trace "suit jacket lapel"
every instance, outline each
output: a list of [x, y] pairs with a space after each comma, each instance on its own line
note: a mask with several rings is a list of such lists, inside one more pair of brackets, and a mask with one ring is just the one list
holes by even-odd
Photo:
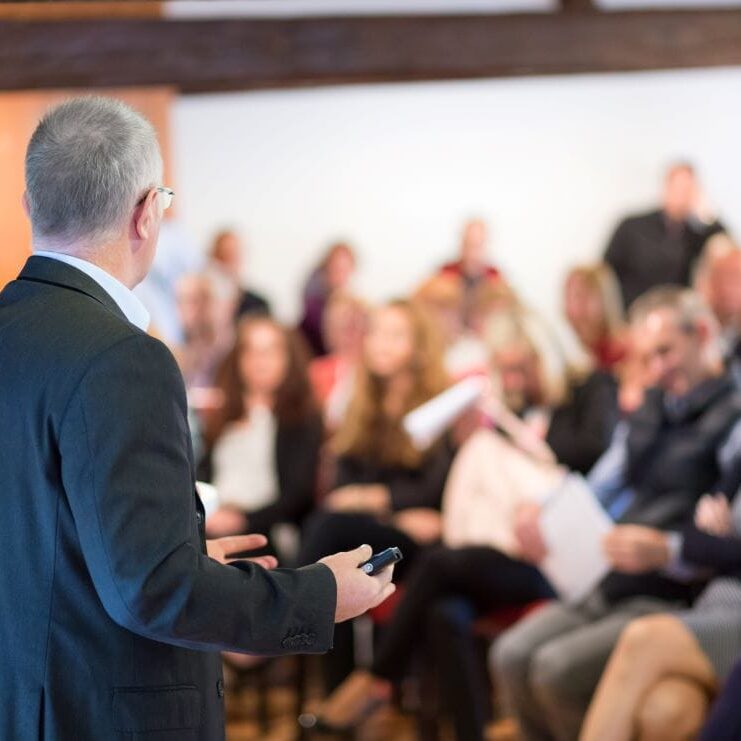
[[30, 256], [18, 277], [18, 280], [41, 283], [55, 286], [83, 294], [103, 305], [124, 321], [129, 321], [113, 298], [94, 280], [82, 271], [66, 263], [54, 259], [38, 256]]

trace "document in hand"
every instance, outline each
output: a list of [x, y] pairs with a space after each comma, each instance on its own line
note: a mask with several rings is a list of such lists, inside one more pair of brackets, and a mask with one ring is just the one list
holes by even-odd
[[548, 555], [541, 566], [543, 572], [564, 601], [573, 603], [584, 599], [610, 570], [603, 546], [604, 537], [615, 525], [602, 508], [584, 478], [577, 474], [570, 474], [546, 500], [543, 506], [540, 523], [543, 536], [548, 549]]
[[403, 420], [403, 426], [416, 448], [421, 450], [426, 448], [436, 439], [464, 412], [478, 402], [487, 384], [486, 378], [478, 377], [470, 377], [464, 379], [407, 414]]

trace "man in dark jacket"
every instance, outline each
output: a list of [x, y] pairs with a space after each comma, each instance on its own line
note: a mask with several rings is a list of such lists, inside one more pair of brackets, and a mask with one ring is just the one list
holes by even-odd
[[[594, 689], [623, 628], [634, 618], [685, 604], [693, 595], [693, 587], [665, 570], [670, 542], [661, 531], [679, 531], [691, 522], [697, 500], [707, 491], [724, 491], [738, 485], [737, 461], [741, 460], [741, 397], [723, 368], [716, 321], [699, 297], [687, 289], [666, 287], [654, 289], [635, 304], [631, 313], [631, 341], [653, 387], [647, 391], [643, 405], [616, 430], [613, 443], [589, 475], [589, 482], [600, 503], [617, 525], [607, 538], [605, 553], [614, 568], [583, 601], [573, 604], [557, 601], [521, 621], [496, 642], [491, 657], [526, 739], [576, 739]], [[547, 553], [539, 527], [539, 508], [535, 506], [521, 516], [517, 532], [523, 557], [540, 564]], [[656, 562], [637, 573], [630, 566], [649, 551]], [[579, 549], [578, 523], [574, 523], [574, 549]]]
[[211, 542], [208, 552], [203, 529], [203, 508], [197, 496], [182, 377], [168, 348], [145, 333], [149, 315], [130, 290], [146, 275], [155, 253], [159, 225], [173, 192], [161, 186], [162, 162], [152, 125], [128, 107], [103, 97], [72, 100], [49, 112], [35, 130], [27, 151], [25, 203], [31, 219], [34, 251], [19, 276], [0, 293], [0, 422], [7, 434], [0, 450], [0, 484], [4, 517], [0, 542], [0, 739], [93, 741], [140, 738], [149, 741], [212, 741], [225, 735], [219, 650], [272, 654], [327, 651], [332, 645], [333, 623], [361, 613], [391, 592], [390, 575], [368, 578], [356, 566], [371, 553], [367, 546], [297, 571], [268, 570], [253, 562], [223, 563], [225, 554], [262, 539]]
[[654, 286], [663, 285], [689, 286], [693, 267], [709, 237], [724, 230], [723, 226], [703, 207], [696, 175], [692, 166], [686, 163], [678, 163], [669, 168], [666, 174], [661, 209], [644, 214], [627, 217], [617, 227], [606, 250], [604, 259], [613, 269], [620, 285], [625, 307], [629, 307], [635, 299]]

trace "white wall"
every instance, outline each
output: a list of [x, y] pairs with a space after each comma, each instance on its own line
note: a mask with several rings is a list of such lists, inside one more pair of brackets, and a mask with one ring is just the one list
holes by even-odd
[[470, 214], [481, 214], [492, 226], [492, 258], [503, 266], [514, 285], [532, 305], [553, 315], [559, 310], [559, 288], [564, 271], [574, 262], [597, 258], [616, 220], [625, 212], [653, 206], [664, 164], [679, 156], [697, 163], [710, 198], [730, 227], [741, 235], [741, 139], [741, 69], [724, 70], [326, 88], [291, 91], [188, 96], [176, 103], [173, 124], [179, 214], [196, 238], [204, 245], [214, 230], [226, 224], [242, 229], [248, 242], [251, 281], [272, 296], [282, 317], [295, 317], [302, 280], [329, 240], [343, 236], [357, 246], [361, 262], [357, 288], [372, 300], [407, 292], [434, 266], [452, 255], [461, 223]]

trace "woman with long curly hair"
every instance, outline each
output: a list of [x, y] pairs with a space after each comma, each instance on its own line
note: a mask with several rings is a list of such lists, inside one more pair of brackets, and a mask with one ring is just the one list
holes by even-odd
[[[336, 551], [349, 550], [367, 542], [375, 551], [398, 545], [406, 556], [396, 573], [402, 580], [404, 571], [419, 549], [438, 540], [440, 533], [440, 501], [453, 453], [447, 439], [439, 439], [425, 451], [417, 450], [401, 424], [407, 413], [442, 392], [448, 384], [437, 333], [421, 310], [408, 301], [397, 300], [378, 308], [372, 315], [355, 381], [353, 394], [344, 420], [332, 442], [337, 461], [334, 487], [324, 500], [322, 509], [306, 521], [300, 563], [308, 564]], [[351, 626], [339, 625], [335, 634], [335, 651], [329, 657], [326, 680], [330, 690], [352, 669], [351, 632]]]

